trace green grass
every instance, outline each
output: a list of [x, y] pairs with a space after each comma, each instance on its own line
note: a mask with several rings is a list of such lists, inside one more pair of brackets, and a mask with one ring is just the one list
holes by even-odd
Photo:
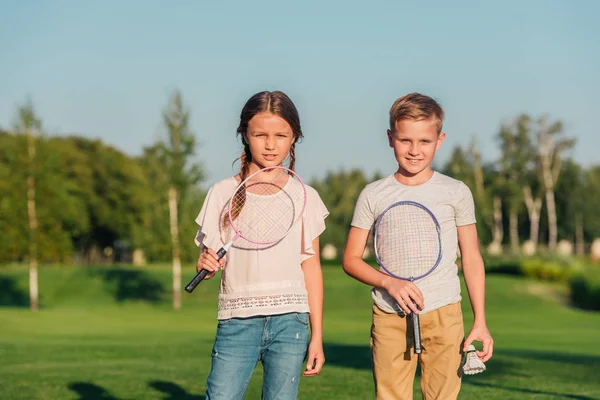
[[[27, 268], [19, 266], [0, 267], [0, 399], [128, 399], [203, 399], [215, 329], [217, 280], [205, 282], [191, 295], [184, 293], [183, 311], [173, 312], [170, 308], [170, 270], [165, 266], [113, 269], [99, 268], [45, 267], [40, 270], [41, 311], [32, 314], [27, 308]], [[598, 372], [600, 368], [600, 313], [579, 311], [563, 305], [556, 285], [527, 280], [522, 278], [491, 275], [488, 279], [488, 324], [496, 342], [494, 357], [487, 364], [488, 370], [482, 374], [464, 377], [459, 399], [600, 399]], [[344, 275], [339, 267], [325, 267], [326, 303], [324, 340], [327, 362], [319, 377], [302, 379], [299, 399], [373, 399], [369, 349], [370, 303], [369, 289]], [[261, 367], [254, 372], [246, 399], [260, 399]], [[468, 301], [463, 301], [467, 329], [472, 321]], [[189, 272], [183, 281], [192, 278]]]

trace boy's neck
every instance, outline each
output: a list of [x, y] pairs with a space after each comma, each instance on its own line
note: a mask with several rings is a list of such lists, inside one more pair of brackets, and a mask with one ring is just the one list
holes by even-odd
[[430, 168], [422, 171], [417, 174], [411, 174], [401, 168], [399, 168], [394, 175], [395, 179], [400, 183], [406, 186], [417, 186], [429, 181], [435, 172]]

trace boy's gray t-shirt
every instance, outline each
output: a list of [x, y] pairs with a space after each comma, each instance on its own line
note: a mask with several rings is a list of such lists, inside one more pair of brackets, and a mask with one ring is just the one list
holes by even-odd
[[[458, 250], [457, 227], [476, 223], [474, 202], [470, 189], [462, 182], [435, 171], [432, 176], [426, 183], [415, 186], [406, 186], [397, 181], [393, 175], [384, 178], [367, 185], [359, 195], [351, 225], [364, 230], [371, 230], [380, 214], [390, 205], [399, 201], [413, 201], [423, 204], [435, 215], [441, 227], [442, 243], [442, 259], [436, 269], [429, 275], [424, 278], [414, 282], [421, 291], [424, 297], [424, 308], [422, 314], [461, 300], [460, 289], [460, 283], [456, 262]], [[390, 313], [404, 313], [395, 300], [383, 289], [373, 288], [372, 295], [375, 304], [384, 311]]]

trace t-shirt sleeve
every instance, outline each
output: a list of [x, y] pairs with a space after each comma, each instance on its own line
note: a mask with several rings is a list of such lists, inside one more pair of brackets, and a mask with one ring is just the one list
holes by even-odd
[[307, 187], [307, 202], [304, 215], [303, 217], [302, 244], [301, 260], [302, 262], [316, 254], [315, 250], [313, 247], [313, 240], [322, 234], [325, 229], [325, 218], [330, 214], [316, 190]]
[[458, 195], [457, 202], [455, 208], [455, 220], [456, 226], [461, 226], [468, 225], [476, 223], [475, 209], [474, 200], [471, 191], [468, 186], [461, 182], [457, 193]]
[[368, 186], [360, 192], [356, 203], [351, 225], [352, 226], [365, 230], [369, 230], [372, 228], [373, 224], [376, 219], [375, 215], [369, 194]]
[[195, 220], [199, 227], [195, 239], [196, 245], [202, 249], [205, 247], [212, 249], [216, 251], [224, 244], [221, 239], [221, 233], [220, 229], [221, 225], [222, 205], [222, 201], [217, 189], [214, 186], [209, 189], [199, 214]]

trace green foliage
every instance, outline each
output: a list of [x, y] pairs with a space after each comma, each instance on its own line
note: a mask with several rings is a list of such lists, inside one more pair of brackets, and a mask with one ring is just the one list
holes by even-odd
[[582, 309], [600, 311], [600, 268], [597, 264], [573, 275], [569, 280], [570, 292], [570, 297], [573, 305]]
[[332, 244], [339, 250], [343, 249], [354, 211], [356, 201], [361, 191], [369, 182], [361, 170], [357, 170], [345, 171], [343, 170], [336, 173], [329, 171], [324, 179], [311, 182], [311, 186], [318, 191], [324, 203], [327, 207], [330, 213], [326, 221], [327, 228], [320, 238], [321, 245]]
[[556, 260], [546, 260], [537, 258], [523, 260], [521, 267], [524, 274], [528, 277], [548, 281], [564, 281], [568, 278], [570, 269], [569, 264], [566, 265]]
[[487, 273], [496, 273], [522, 276], [543, 281], [548, 281], [565, 282], [575, 273], [587, 268], [586, 262], [575, 258], [563, 258], [550, 254], [543, 254], [533, 257], [522, 257], [514, 255], [496, 257], [484, 256], [484, 262]]

